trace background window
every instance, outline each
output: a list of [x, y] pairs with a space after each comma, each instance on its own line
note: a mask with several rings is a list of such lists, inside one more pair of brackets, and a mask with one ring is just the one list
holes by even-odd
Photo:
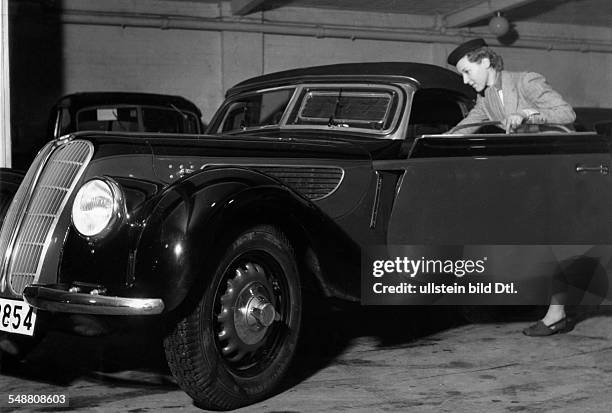
[[102, 131], [139, 131], [138, 116], [138, 110], [134, 107], [119, 107], [117, 108], [96, 108], [83, 110], [78, 113], [77, 118], [77, 130], [81, 131], [85, 130]]

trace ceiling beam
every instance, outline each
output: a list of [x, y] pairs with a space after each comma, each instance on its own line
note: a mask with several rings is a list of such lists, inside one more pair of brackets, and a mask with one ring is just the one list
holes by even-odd
[[232, 14], [237, 15], [246, 15], [253, 12], [260, 6], [264, 3], [265, 0], [231, 0], [231, 8]]
[[444, 27], [461, 27], [477, 21], [491, 17], [498, 11], [505, 11], [536, 1], [534, 0], [487, 0], [455, 12], [444, 15]]

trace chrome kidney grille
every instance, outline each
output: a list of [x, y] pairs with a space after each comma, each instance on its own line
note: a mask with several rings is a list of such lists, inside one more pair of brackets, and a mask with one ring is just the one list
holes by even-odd
[[60, 216], [76, 184], [93, 155], [93, 146], [90, 142], [76, 140], [49, 144], [38, 155], [25, 177], [8, 210], [0, 235], [0, 292], [5, 292], [7, 288], [11, 294], [20, 296], [27, 285], [37, 282], [41, 272], [45, 254], [49, 246]]

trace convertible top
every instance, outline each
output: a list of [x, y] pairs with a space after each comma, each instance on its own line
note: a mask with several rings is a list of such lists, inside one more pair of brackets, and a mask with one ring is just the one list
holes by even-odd
[[272, 86], [290, 85], [308, 81], [332, 81], [345, 80], [357, 81], [361, 80], [368, 81], [376, 80], [401, 81], [413, 83], [418, 88], [439, 88], [452, 90], [468, 96], [475, 96], [474, 90], [462, 82], [460, 77], [457, 73], [439, 66], [428, 64], [408, 62], [371, 62], [367, 63], [347, 63], [309, 67], [272, 73], [248, 79], [236, 85], [227, 92], [227, 97], [251, 89], [259, 89]]

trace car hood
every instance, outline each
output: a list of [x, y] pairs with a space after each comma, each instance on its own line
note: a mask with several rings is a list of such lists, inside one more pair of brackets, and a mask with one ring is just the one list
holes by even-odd
[[281, 136], [257, 135], [194, 135], [154, 136], [147, 139], [155, 156], [162, 156], [183, 155], [213, 157], [229, 157], [304, 158], [351, 159], [370, 159], [370, 152], [361, 146], [341, 139], [332, 139], [325, 137], [286, 135]]

